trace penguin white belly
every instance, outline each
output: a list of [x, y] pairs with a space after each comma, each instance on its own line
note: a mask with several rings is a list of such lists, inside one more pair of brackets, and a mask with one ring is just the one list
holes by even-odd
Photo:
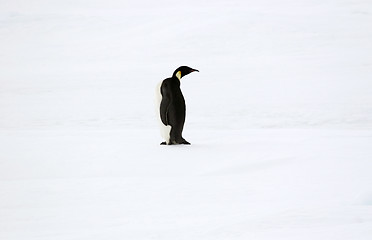
[[166, 142], [168, 144], [170, 140], [170, 132], [172, 127], [169, 125], [164, 125], [162, 121], [161, 122], [160, 111], [160, 106], [162, 99], [161, 89], [162, 81], [158, 84], [158, 85], [156, 89], [156, 112], [159, 123], [161, 134], [161, 135]]

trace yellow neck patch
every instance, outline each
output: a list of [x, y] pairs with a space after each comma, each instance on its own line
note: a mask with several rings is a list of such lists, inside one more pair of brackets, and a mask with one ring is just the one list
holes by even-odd
[[176, 76], [180, 81], [181, 77], [181, 71], [179, 71], [176, 73]]

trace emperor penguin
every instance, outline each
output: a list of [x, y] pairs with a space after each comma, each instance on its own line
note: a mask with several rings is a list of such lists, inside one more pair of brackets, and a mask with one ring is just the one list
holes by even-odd
[[180, 82], [181, 78], [187, 75], [192, 72], [199, 71], [191, 68], [187, 66], [181, 66], [174, 71], [172, 77], [165, 79], [159, 83], [156, 90], [157, 102], [157, 112], [158, 118], [160, 125], [161, 130], [161, 134], [165, 142], [162, 142], [161, 145], [186, 144], [191, 144], [182, 137], [182, 133], [184, 125], [186, 113], [185, 99], [180, 88]]

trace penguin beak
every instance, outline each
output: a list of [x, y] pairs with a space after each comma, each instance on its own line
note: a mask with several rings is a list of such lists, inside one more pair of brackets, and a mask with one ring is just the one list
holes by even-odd
[[191, 72], [199, 72], [199, 70], [194, 69], [193, 68]]

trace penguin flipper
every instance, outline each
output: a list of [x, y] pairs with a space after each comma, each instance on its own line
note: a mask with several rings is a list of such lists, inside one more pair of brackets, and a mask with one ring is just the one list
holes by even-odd
[[165, 84], [163, 83], [161, 87], [162, 101], [161, 99], [160, 108], [160, 117], [163, 124], [167, 126], [168, 124], [169, 126], [169, 109], [171, 102], [169, 90], [167, 88], [167, 84]]
[[163, 98], [160, 105], [160, 115], [162, 123], [167, 126], [168, 124], [169, 126], [168, 115], [168, 111], [170, 103], [169, 99], [163, 97]]

